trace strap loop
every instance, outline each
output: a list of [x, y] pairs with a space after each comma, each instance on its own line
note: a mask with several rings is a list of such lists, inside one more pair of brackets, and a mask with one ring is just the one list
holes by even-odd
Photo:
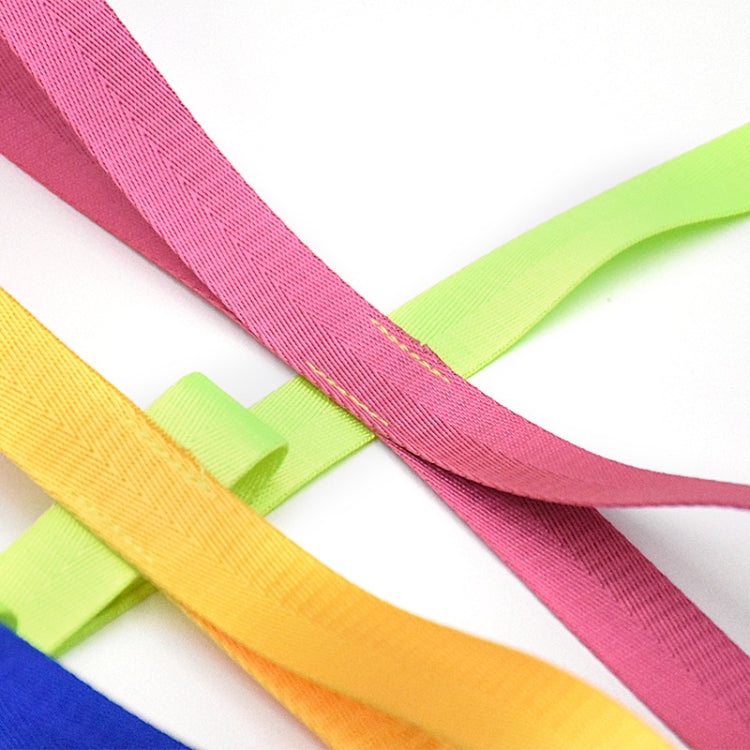
[[283, 437], [200, 373], [192, 373], [182, 378], [169, 388], [149, 406], [147, 413], [178, 442], [196, 455], [201, 463], [226, 487], [238, 494], [257, 492], [270, 479], [282, 462], [288, 451], [288, 446]]
[[[0, 555], [0, 596], [13, 613], [13, 628], [21, 620], [17, 633], [42, 651], [55, 656], [60, 655], [150, 594], [155, 589], [138, 572], [103, 543], [73, 516], [58, 505], [54, 505]], [[200, 373], [194, 373], [181, 379], [156, 399], [147, 412], [158, 424], [195, 455], [201, 463], [226, 486], [236, 486], [246, 493], [255, 490], [270, 478], [287, 453], [287, 445], [279, 435]]]

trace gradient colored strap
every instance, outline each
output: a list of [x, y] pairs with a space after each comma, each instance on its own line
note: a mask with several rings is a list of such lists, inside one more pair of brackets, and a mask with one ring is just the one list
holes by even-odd
[[30, 748], [44, 748], [48, 750], [163, 750], [185, 748], [183, 744], [162, 733], [98, 693], [0, 624], [0, 746], [5, 750], [24, 750]]
[[[168, 595], [199, 619], [229, 649], [259, 662], [259, 671], [327, 740], [341, 747], [434, 747], [442, 743], [459, 747], [632, 748], [665, 746], [662, 740], [616, 703], [572, 677], [531, 657], [421, 620], [384, 603], [343, 580], [284, 537], [216, 481], [192, 457], [122, 395], [71, 353], [5, 292], [0, 294], [0, 450]], [[347, 738], [326, 736], [326, 725], [345, 726]]]
[[[596, 513], [550, 507], [542, 511], [526, 501], [495, 493], [433, 470], [407, 453], [408, 461], [427, 476], [442, 495], [561, 618], [586, 643], [683, 738], [697, 746], [746, 738], [750, 682], [747, 658]], [[425, 308], [408, 323], [419, 337], [444, 329], [444, 340], [456, 348], [449, 362], [472, 362], [475, 370], [520, 335], [580, 280], [624, 247], [678, 226], [743, 212], [748, 208], [747, 128], [743, 128], [623, 185], [551, 221], [474, 264], [476, 287], [469, 283], [467, 273], [438, 285], [451, 294], [444, 316], [439, 311], [446, 298], [417, 299]], [[69, 126], [8, 49], [2, 68], [11, 83], [3, 106], [12, 128], [1, 135], [4, 152], [57, 192], [217, 304], [217, 300], [149, 226], [76, 139]], [[312, 455], [295, 451], [295, 441], [283, 430], [293, 447], [288, 462], [259, 498], [260, 508], [281, 500], [290, 489], [371, 439], [371, 435], [337, 409], [321, 404], [313, 388], [298, 382], [286, 389], [300, 413], [288, 417], [299, 437], [297, 445], [319, 428], [336, 428], [329, 442]], [[320, 416], [305, 436], [302, 407]], [[563, 588], [555, 581], [570, 578], [574, 585]], [[617, 549], [616, 555], [602, 554], [603, 549]], [[500, 283], [503, 294], [490, 295]], [[445, 325], [448, 312], [456, 325]], [[269, 411], [285, 411], [267, 403]], [[591, 603], [596, 601], [596, 615], [592, 617]]]
[[[434, 353], [370, 305], [306, 248], [240, 177], [197, 124], [103, 0], [50, 0], [42, 5], [32, 0], [6, 0], [0, 10], [0, 27], [8, 43], [79, 140], [142, 217], [167, 244], [174, 262], [182, 262], [253, 336], [390, 444], [421, 460], [482, 485], [523, 496], [577, 505], [716, 504], [750, 507], [749, 486], [677, 476], [639, 469], [600, 457], [555, 436], [500, 405], [464, 380]], [[736, 168], [730, 176], [738, 186], [749, 176]]]

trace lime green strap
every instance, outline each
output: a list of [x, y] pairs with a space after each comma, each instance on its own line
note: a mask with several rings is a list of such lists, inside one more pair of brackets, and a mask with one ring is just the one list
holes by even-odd
[[749, 213], [750, 209], [750, 124], [746, 124], [626, 181], [550, 219], [473, 262], [398, 308], [390, 317], [412, 335], [427, 343], [464, 378], [476, 373], [508, 349], [589, 276], [621, 252], [647, 239], [662, 244], [672, 230]]
[[[60, 655], [152, 592], [154, 587], [61, 506], [55, 505], [0, 555], [0, 584], [2, 609], [18, 634], [33, 645], [51, 655]], [[261, 487], [283, 459], [288, 448], [281, 437], [200, 373], [193, 373], [183, 378], [162, 394], [149, 408], [148, 413], [158, 424], [197, 456], [200, 462], [227, 487], [242, 487], [246, 491]]]
[[16, 632], [33, 645], [51, 655], [59, 655], [154, 590], [126, 562], [99, 541], [97, 537], [60, 506], [54, 505], [25, 533], [7, 548], [0, 558], [0, 578], [2, 582], [2, 598], [5, 608], [14, 615]]
[[200, 462], [225, 486], [236, 492], [252, 492], [264, 484], [280, 465], [288, 449], [283, 437], [227, 394], [201, 373], [193, 373], [184, 377], [168, 389], [151, 404], [147, 411], [150, 417], [176, 440], [200, 458]]

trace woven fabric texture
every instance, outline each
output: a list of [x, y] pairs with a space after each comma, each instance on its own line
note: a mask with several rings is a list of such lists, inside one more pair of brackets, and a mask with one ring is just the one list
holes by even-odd
[[[585, 504], [719, 502], [746, 504], [747, 488], [644, 472], [601, 459], [560, 441], [482, 397], [421, 345], [374, 311], [318, 262], [264, 206], [215, 150], [107, 9], [97, 3], [67, 4], [16, 33], [29, 5], [10, 4], [5, 16], [9, 40], [45, 87], [30, 95], [26, 69], [16, 63], [13, 85], [27, 97], [21, 116], [33, 122], [27, 133], [49, 140], [82, 168], [72, 182], [33, 162], [30, 136], [16, 133], [9, 154], [88, 213], [93, 214], [217, 304], [278, 352], [290, 336], [317, 351], [313, 360], [293, 347], [282, 354], [311, 380], [381, 435], [393, 440], [399, 451], [519, 573], [563, 620], [683, 737], [698, 746], [734, 732], [747, 733], [748, 659], [595, 514], [552, 508], [519, 515], [525, 496]], [[519, 239], [506, 257], [502, 276], [517, 293], [518, 310], [528, 308], [528, 292], [540, 274], [562, 266], [576, 241], [585, 248], [565, 275], [543, 287], [542, 303], [522, 321], [489, 304], [486, 309], [488, 324], [478, 343], [488, 346], [499, 325], [507, 327], [496, 348], [507, 345], [573, 285], [623, 247], [674, 227], [744, 212], [748, 206], [745, 127], [598, 198]], [[484, 319], [472, 308], [494, 277], [487, 272], [485, 286], [459, 289], [449, 280], [454, 318], [476, 325]], [[160, 104], [137, 103], [121, 79], [102, 82], [112, 56], [129, 60], [130, 81]], [[538, 562], [564, 564], [580, 583], [574, 591], [560, 590], [547, 571], [528, 563], [529, 549], [515, 539], [529, 540]], [[120, 119], [106, 120], [106, 135], [92, 116], [111, 105], [110, 92], [119, 90]], [[456, 337], [455, 367], [474, 356], [478, 367], [494, 355], [469, 353], [464, 339]], [[49, 19], [54, 19], [43, 55], [32, 40]], [[84, 30], [73, 47], [59, 30], [66, 26]], [[481, 487], [459, 476], [514, 491], [521, 499]], [[178, 131], [192, 148], [169, 155]], [[581, 603], [603, 599], [593, 623]], [[597, 552], [617, 538], [616, 560]], [[608, 624], [617, 621], [626, 626], [614, 644]], [[106, 189], [93, 198], [79, 190], [95, 184]], [[151, 164], [153, 142], [158, 142], [163, 163]], [[425, 329], [437, 320], [434, 307], [424, 316]], [[505, 524], [523, 532], [506, 542]], [[331, 297], [340, 298], [349, 318], [331, 305]], [[706, 658], [705, 643], [710, 643], [720, 658]], [[113, 125], [119, 134], [114, 147], [108, 136]], [[207, 215], [215, 223], [212, 236], [204, 224]], [[285, 316], [273, 316], [281, 298]], [[574, 545], [576, 523], [585, 531]], [[8, 97], [9, 107], [18, 110], [18, 98]], [[55, 47], [54, 63], [45, 53]], [[369, 437], [359, 429], [359, 444]], [[633, 648], [644, 658], [633, 661]]]
[[334, 747], [547, 747], [665, 747], [659, 736], [610, 699], [576, 679], [532, 657], [433, 624], [396, 609], [356, 588], [299, 549], [216, 481], [199, 463], [122, 395], [71, 353], [5, 292], [0, 293], [0, 449], [100, 537], [141, 570], [156, 585], [198, 619], [222, 643]]
[[9, 750], [26, 750], [30, 748], [44, 748], [48, 750], [113, 750], [176, 750], [186, 746], [157, 730], [98, 693], [44, 655], [37, 651], [0, 624], [0, 747]]
[[[591, 506], [706, 503], [750, 507], [750, 488], [742, 485], [683, 477], [637, 469], [585, 451], [525, 420], [474, 388], [429, 349], [371, 306], [305, 247], [234, 170], [194, 120], [104, 2], [48, 2], [41, 11], [33, 2], [5, 2], [1, 18], [6, 39], [79, 139], [141, 215], [176, 255], [252, 335], [381, 437], [421, 459], [485, 486], [537, 499]], [[747, 175], [735, 168], [730, 174], [733, 184], [745, 184]]]

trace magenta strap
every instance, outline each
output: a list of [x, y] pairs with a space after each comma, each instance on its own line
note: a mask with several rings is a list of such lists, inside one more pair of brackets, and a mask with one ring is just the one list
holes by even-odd
[[749, 487], [644, 471], [596, 456], [554, 436], [499, 405], [458, 376], [434, 354], [369, 305], [307, 249], [242, 180], [206, 136], [110, 10], [101, 0], [2, 0], [0, 16], [0, 149], [59, 195], [216, 305], [390, 444], [581, 639], [678, 734], [695, 747], [750, 747], [750, 660], [734, 644], [594, 510], [556, 505], [624, 505], [709, 503], [750, 507]]
[[108, 7], [100, 2], [50, 0], [42, 4], [20, 0], [6, 0], [1, 11], [7, 39], [81, 143], [163, 241], [164, 265], [184, 264], [249, 333], [381, 437], [428, 462], [486, 486], [534, 498], [577, 505], [714, 504], [750, 507], [750, 487], [647, 471], [609, 460], [568, 443], [501, 406], [454, 372], [431, 351], [377, 311], [317, 258], [254, 193], [208, 138]]
[[636, 548], [599, 513], [592, 509], [541, 503], [474, 484], [398, 452], [442, 498], [572, 632], [679, 737], [693, 748], [750, 748], [750, 658]]

